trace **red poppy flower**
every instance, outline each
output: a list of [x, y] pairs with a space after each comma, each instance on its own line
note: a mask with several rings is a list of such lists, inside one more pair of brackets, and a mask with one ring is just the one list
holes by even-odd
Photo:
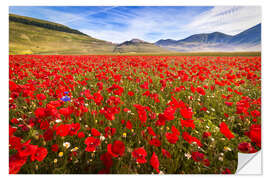
[[155, 137], [156, 135], [153, 129], [151, 128], [153, 127], [147, 127], [147, 131], [149, 135], [151, 135]]
[[46, 96], [43, 94], [38, 94], [36, 95], [38, 100], [42, 100], [46, 99]]
[[203, 161], [204, 159], [204, 154], [203, 154], [199, 152], [192, 152], [192, 157], [194, 161], [199, 162]]
[[128, 120], [126, 123], [126, 128], [128, 129], [132, 129], [132, 125], [131, 121]]
[[20, 170], [23, 165], [27, 162], [27, 157], [23, 156], [24, 157], [20, 156], [19, 156], [18, 152], [17, 154], [15, 154], [9, 157], [9, 174], [17, 174]]
[[253, 148], [255, 147], [252, 147], [251, 143], [245, 142], [241, 142], [243, 143], [239, 143], [238, 146], [238, 150], [243, 153], [254, 153], [254, 151], [257, 151]]
[[65, 117], [66, 118], [70, 117], [70, 116], [72, 113], [72, 109], [68, 107], [67, 108], [63, 108], [59, 109], [59, 113]]
[[158, 147], [162, 146], [161, 145], [160, 139], [159, 141], [157, 138], [152, 138], [149, 142], [149, 144], [154, 146]]
[[172, 133], [178, 136], [180, 135], [180, 132], [173, 124], [171, 128]]
[[226, 102], [224, 103], [228, 106], [232, 106], [233, 104], [233, 102]]
[[171, 158], [171, 154], [167, 151], [168, 150], [162, 149], [162, 152], [163, 156], [168, 157], [166, 158]]
[[185, 108], [180, 108], [180, 112], [183, 118], [188, 119], [192, 119], [192, 113], [193, 115], [192, 110], [193, 109], [189, 108], [183, 107]]
[[180, 119], [182, 127], [182, 128], [185, 127], [191, 127], [193, 130], [195, 127], [194, 120], [188, 119], [190, 120], [186, 120]]
[[230, 140], [230, 139], [234, 138], [234, 136], [229, 129], [226, 123], [224, 122], [223, 121], [220, 125], [220, 131], [224, 136]]
[[156, 122], [156, 126], [164, 126], [166, 122], [166, 116], [162, 113], [161, 112], [158, 116], [158, 120]]
[[49, 141], [53, 139], [53, 134], [54, 136], [53, 131], [51, 128], [49, 128], [44, 132], [43, 137], [45, 141]]
[[209, 132], [204, 132], [203, 134], [203, 138], [207, 138], [211, 136], [211, 133]]
[[176, 143], [178, 140], [179, 139], [177, 135], [173, 133], [168, 133], [168, 131], [165, 135], [168, 141], [169, 142], [173, 144], [177, 144]]
[[31, 161], [32, 161], [36, 160], [40, 162], [43, 161], [43, 160], [47, 155], [48, 152], [46, 148], [42, 147], [38, 147], [36, 151], [35, 150], [35, 154], [34, 152], [31, 157]]
[[20, 149], [18, 149], [19, 156], [23, 157], [28, 156], [29, 156], [35, 153], [38, 147], [37, 145], [33, 145], [29, 144], [30, 142], [30, 140], [20, 146]]
[[123, 155], [125, 151], [125, 146], [123, 142], [118, 140], [117, 140], [112, 144], [108, 144], [107, 147], [107, 151], [114, 157], [123, 156]]
[[150, 162], [151, 166], [157, 171], [157, 173], [161, 172], [159, 170], [159, 161], [157, 155], [155, 153], [154, 151], [150, 160]]
[[53, 144], [51, 147], [51, 150], [55, 152], [59, 152], [58, 151], [59, 148], [57, 144]]
[[42, 107], [38, 108], [35, 110], [35, 116], [38, 118], [42, 118], [46, 116], [46, 109], [44, 108], [40, 108]]
[[206, 94], [203, 88], [199, 87], [195, 89], [197, 90], [196, 91], [201, 95], [205, 95]]
[[72, 123], [71, 125], [70, 123], [69, 135], [72, 136], [77, 134], [77, 132], [80, 128], [80, 123]]
[[100, 133], [97, 129], [93, 128], [91, 130], [91, 135], [92, 135], [96, 137], [100, 136], [101, 134]]
[[257, 117], [261, 115], [260, 113], [261, 112], [257, 110], [253, 110], [252, 112], [251, 110], [251, 115], [256, 118]]
[[230, 170], [231, 169], [226, 168], [223, 172], [222, 170], [222, 174], [232, 174]]
[[10, 137], [13, 136], [13, 135], [17, 130], [18, 129], [9, 125], [9, 135]]
[[85, 136], [86, 135], [82, 132], [79, 132], [77, 136], [79, 137], [77, 138], [84, 138]]
[[64, 137], [68, 135], [70, 130], [70, 125], [68, 124], [61, 124], [60, 126], [56, 127], [56, 135], [58, 135], [62, 137]]
[[130, 91], [128, 93], [129, 96], [134, 96], [134, 92]]
[[113, 136], [116, 132], [116, 128], [106, 127], [105, 130], [105, 137], [107, 138], [109, 136]]
[[189, 143], [190, 145], [192, 142], [196, 142], [197, 145], [201, 147], [202, 145], [200, 141], [200, 140], [195, 137], [191, 136], [189, 133], [185, 132], [183, 132], [182, 135], [183, 139]]
[[204, 165], [208, 167], [210, 166], [210, 161], [208, 159], [204, 159], [203, 162]]
[[96, 148], [100, 143], [100, 139], [96, 139], [93, 137], [89, 137], [85, 139], [85, 142], [84, 142], [87, 146], [85, 150], [85, 151], [89, 152], [93, 152], [97, 149]]
[[174, 116], [176, 109], [170, 106], [168, 107], [164, 110], [164, 111], [163, 115], [167, 122], [168, 121], [174, 120]]
[[141, 163], [145, 163], [148, 161], [145, 159], [147, 155], [147, 153], [143, 147], [135, 149], [134, 150], [132, 153], [133, 158], [137, 159], [136, 160], [136, 162]]
[[46, 119], [44, 122], [43, 120], [40, 124], [40, 129], [45, 130], [49, 128], [49, 123]]
[[257, 143], [255, 144], [259, 147], [261, 147], [261, 125], [259, 124], [254, 124], [250, 126], [250, 128], [249, 132], [246, 133], [246, 135], [250, 138], [252, 142]]
[[9, 137], [9, 146], [10, 144], [9, 149], [19, 149], [21, 145], [21, 138], [20, 137], [12, 136], [13, 137]]

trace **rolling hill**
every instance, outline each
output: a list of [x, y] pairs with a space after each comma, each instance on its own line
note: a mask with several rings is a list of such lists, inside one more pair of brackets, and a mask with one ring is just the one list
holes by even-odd
[[162, 40], [157, 41], [155, 44], [161, 47], [177, 51], [189, 52], [194, 51], [202, 52], [203, 51], [260, 51], [261, 47], [261, 24], [259, 24], [238, 34], [233, 36], [229, 35], [219, 32], [208, 33], [198, 34], [192, 35], [184, 39], [178, 40], [174, 40], [170, 39]]
[[63, 25], [51, 22], [38, 19], [21, 16], [10, 14], [9, 17], [9, 53], [12, 54], [99, 54], [110, 53], [114, 50], [115, 44], [101, 40], [99, 40]]

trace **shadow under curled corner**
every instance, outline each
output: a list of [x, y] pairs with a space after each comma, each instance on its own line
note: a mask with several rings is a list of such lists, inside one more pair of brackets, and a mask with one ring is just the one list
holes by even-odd
[[239, 153], [238, 151], [238, 164], [236, 174], [245, 175], [262, 175], [262, 167], [261, 162], [262, 164], [262, 159], [261, 150], [255, 153], [248, 154], [244, 153]]

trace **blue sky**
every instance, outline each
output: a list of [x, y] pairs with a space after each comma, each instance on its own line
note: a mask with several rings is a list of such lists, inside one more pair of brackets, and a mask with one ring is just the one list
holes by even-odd
[[217, 31], [229, 34], [234, 35], [255, 25], [261, 22], [261, 11], [260, 7], [252, 6], [178, 6], [171, 6], [167, 7], [163, 6], [10, 6], [9, 11], [10, 13], [42, 19], [59, 23], [81, 31], [93, 37], [116, 43], [118, 43], [135, 38], [138, 38], [150, 42], [154, 42], [160, 39], [173, 39], [178, 40], [197, 33], [209, 33]]

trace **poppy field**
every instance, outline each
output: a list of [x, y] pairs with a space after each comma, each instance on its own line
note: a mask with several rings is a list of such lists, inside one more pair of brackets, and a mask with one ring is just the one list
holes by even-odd
[[237, 168], [237, 152], [248, 153], [253, 153], [261, 149], [261, 60], [259, 56], [254, 57], [184, 56], [121, 56], [97, 55], [89, 56], [47, 55], [9, 55], [9, 174], [20, 174], [234, 174]]

